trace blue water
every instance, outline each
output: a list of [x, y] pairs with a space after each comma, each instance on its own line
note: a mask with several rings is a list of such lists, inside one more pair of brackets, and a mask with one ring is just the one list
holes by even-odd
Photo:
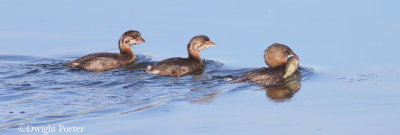
[[[0, 134], [22, 134], [18, 130], [18, 125], [51, 125], [81, 126], [85, 127], [83, 134], [263, 134], [398, 134], [397, 127], [400, 102], [399, 82], [400, 78], [400, 66], [396, 57], [399, 49], [400, 19], [399, 1], [346, 1], [342, 0], [334, 1], [232, 1], [66, 1], [54, 1], [5, 1], [0, 6]], [[266, 66], [262, 56], [266, 47], [276, 42], [289, 45], [300, 58], [300, 64], [310, 75], [301, 81], [301, 89], [297, 91], [273, 90], [247, 83], [239, 84], [230, 82], [226, 78], [239, 76], [252, 69]], [[136, 64], [103, 73], [96, 73], [68, 68], [62, 64], [79, 57], [93, 52], [118, 52], [117, 42], [122, 33], [131, 29], [140, 31], [146, 43], [133, 47], [133, 51], [140, 57]], [[180, 78], [171, 78], [145, 74], [142, 71], [145, 66], [169, 57], [187, 57], [186, 45], [192, 36], [203, 34], [209, 36], [217, 45], [201, 52], [201, 57], [207, 60], [206, 72], [199, 76], [187, 76]]]

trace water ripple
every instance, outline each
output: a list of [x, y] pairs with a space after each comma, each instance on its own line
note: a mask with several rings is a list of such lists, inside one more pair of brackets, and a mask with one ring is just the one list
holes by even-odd
[[[228, 92], [232, 92], [254, 86], [250, 84], [238, 84], [226, 80], [227, 78], [240, 76], [252, 69], [231, 69], [223, 68], [223, 63], [210, 60], [204, 60], [206, 65], [205, 69], [201, 75], [190, 75], [179, 78], [167, 77], [144, 73], [146, 66], [156, 63], [148, 57], [139, 55], [135, 64], [128, 65], [125, 67], [101, 73], [89, 72], [82, 70], [69, 68], [63, 64], [72, 59], [54, 59], [24, 56], [8, 56], [0, 55], [0, 98], [0, 130], [22, 124], [39, 125], [58, 122], [79, 118], [96, 117], [107, 115], [118, 115], [140, 111], [170, 102], [181, 102], [183, 101], [195, 104], [209, 104], [219, 95]], [[312, 74], [312, 70], [305, 68], [301, 68], [302, 77], [306, 78]]]

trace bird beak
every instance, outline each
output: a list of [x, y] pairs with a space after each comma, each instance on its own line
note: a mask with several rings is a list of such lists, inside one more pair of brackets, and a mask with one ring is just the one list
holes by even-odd
[[213, 46], [215, 46], [215, 43], [210, 41], [209, 40], [207, 44]]
[[288, 58], [293, 57], [295, 57], [299, 62], [299, 57], [295, 54], [290, 54], [289, 53]]
[[295, 57], [299, 62], [299, 57], [297, 55], [293, 55], [293, 57]]
[[145, 42], [145, 41], [141, 36], [138, 40], [138, 41]]

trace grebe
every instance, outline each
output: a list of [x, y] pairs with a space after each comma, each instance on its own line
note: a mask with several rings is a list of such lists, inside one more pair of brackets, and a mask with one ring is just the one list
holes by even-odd
[[192, 38], [189, 43], [187, 47], [188, 53], [189, 54], [188, 58], [181, 58], [179, 57], [166, 59], [159, 62], [152, 66], [148, 66], [146, 70], [147, 73], [155, 74], [159, 74], [165, 76], [175, 77], [179, 77], [193, 73], [202, 69], [204, 65], [199, 52], [200, 51], [212, 46], [215, 46], [215, 43], [211, 42], [208, 36], [200, 35]]
[[84, 69], [90, 71], [94, 71], [99, 72], [114, 69], [135, 61], [136, 57], [131, 49], [131, 46], [134, 45], [145, 42], [145, 40], [141, 37], [141, 33], [137, 31], [133, 30], [129, 30], [122, 35], [119, 41], [119, 47], [120, 53], [104, 53], [106, 52], [99, 53], [95, 53], [84, 56], [76, 60], [72, 61], [68, 64], [71, 67], [75, 67]]
[[[265, 50], [265, 52], [264, 56], [265, 62], [269, 67], [265, 67], [258, 69], [253, 70], [248, 72], [244, 75], [238, 79], [238, 82], [250, 81], [257, 84], [264, 85], [271, 85], [276, 84], [284, 80], [284, 76], [286, 77], [285, 78], [289, 76], [297, 70], [299, 61], [298, 56], [287, 46], [282, 44], [274, 43]], [[288, 62], [288, 56], [291, 56], [290, 60]], [[286, 75], [284, 74], [287, 73]]]

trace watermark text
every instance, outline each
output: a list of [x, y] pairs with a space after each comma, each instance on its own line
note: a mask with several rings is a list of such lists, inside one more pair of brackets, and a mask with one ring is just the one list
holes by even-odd
[[47, 135], [50, 133], [73, 133], [71, 134], [83, 133], [84, 131], [84, 127], [73, 126], [55, 125], [43, 125], [39, 126], [33, 125], [20, 125], [18, 129], [19, 132], [24, 133], [42, 133], [43, 135]]

